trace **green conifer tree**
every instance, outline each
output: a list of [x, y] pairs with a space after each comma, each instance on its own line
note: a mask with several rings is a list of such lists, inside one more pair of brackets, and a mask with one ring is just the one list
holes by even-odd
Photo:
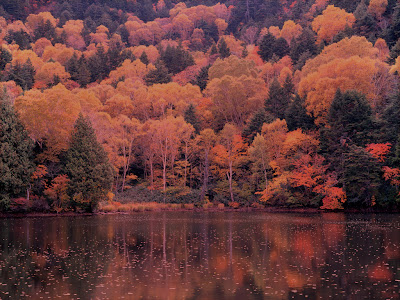
[[21, 196], [28, 195], [27, 191], [29, 183], [30, 177], [33, 171], [32, 155], [33, 143], [29, 137], [23, 125], [18, 118], [6, 96], [0, 96], [0, 210], [4, 210], [8, 208], [11, 199]]
[[149, 60], [147, 55], [145, 51], [143, 51], [140, 57], [139, 58], [139, 59], [142, 63], [147, 65], [149, 64]]
[[96, 207], [100, 200], [104, 200], [107, 194], [112, 189], [113, 175], [113, 171], [108, 159], [107, 155], [101, 144], [97, 141], [95, 133], [89, 120], [80, 115], [75, 123], [71, 139], [70, 147], [67, 151], [66, 155], [65, 172], [70, 180], [68, 192], [71, 198], [72, 207], [82, 209], [86, 211], [93, 211]]
[[231, 54], [229, 47], [228, 47], [224, 38], [221, 38], [221, 39], [218, 44], [218, 52], [221, 58], [223, 59], [229, 57]]

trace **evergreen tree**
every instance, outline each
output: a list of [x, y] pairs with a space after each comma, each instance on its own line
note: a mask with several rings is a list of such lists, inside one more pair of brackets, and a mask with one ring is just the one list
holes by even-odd
[[35, 41], [41, 38], [46, 38], [51, 41], [54, 39], [55, 39], [56, 35], [55, 27], [51, 24], [50, 20], [48, 20], [45, 22], [42, 20], [34, 31], [34, 39]]
[[0, 210], [7, 209], [11, 198], [27, 195], [27, 190], [30, 178], [33, 171], [32, 154], [33, 144], [22, 124], [19, 120], [12, 106], [8, 101], [7, 97], [0, 97]]
[[88, 67], [91, 74], [91, 81], [93, 82], [98, 80], [102, 80], [107, 76], [109, 72], [107, 55], [105, 51], [103, 46], [99, 46], [96, 51], [95, 55], [94, 55], [88, 59]]
[[188, 123], [192, 125], [195, 130], [195, 131], [197, 135], [200, 131], [201, 125], [196, 113], [196, 109], [193, 104], [189, 104], [188, 108], [185, 110], [184, 115], [184, 120]]
[[9, 80], [13, 80], [20, 86], [25, 90], [29, 90], [29, 89], [33, 88], [34, 82], [35, 81], [34, 77], [36, 72], [29, 58], [28, 59], [23, 65], [22, 65], [17, 62], [14, 66], [11, 67], [9, 74]]
[[276, 55], [280, 58], [281, 58], [289, 54], [289, 50], [290, 50], [289, 46], [287, 42], [284, 38], [277, 38], [273, 46], [273, 53]]
[[169, 73], [176, 74], [182, 71], [188, 67], [189, 66], [194, 65], [194, 60], [191, 54], [183, 49], [181, 46], [175, 47], [168, 45], [165, 50], [161, 52], [160, 57], [163, 62], [168, 70]]
[[388, 61], [389, 65], [390, 64], [394, 65], [397, 57], [400, 56], [400, 38], [390, 50]]
[[264, 108], [261, 108], [252, 115], [247, 125], [244, 129], [242, 133], [242, 134], [250, 145], [254, 138], [257, 134], [257, 133], [261, 133], [263, 124], [266, 123], [271, 123], [275, 118], [270, 114], [266, 112]]
[[8, 34], [5, 39], [10, 45], [13, 41], [14, 42], [20, 46], [18, 47], [22, 50], [30, 49], [31, 47], [31, 43], [32, 41], [30, 35], [22, 29], [18, 31], [9, 30]]
[[397, 4], [394, 9], [394, 11], [392, 17], [392, 23], [390, 27], [389, 25], [389, 29], [387, 35], [386, 40], [389, 46], [392, 46], [399, 40], [400, 36], [400, 3], [397, 3]]
[[211, 65], [207, 65], [209, 66], [202, 67], [199, 73], [198, 73], [194, 82], [194, 84], [198, 85], [202, 91], [206, 88], [208, 81], [209, 77], [208, 72]]
[[354, 31], [353, 35], [354, 34], [361, 36], [366, 36], [369, 40], [373, 40], [376, 35], [376, 24], [377, 26], [375, 19], [371, 15], [368, 10], [368, 6], [366, 5], [365, 0], [362, 0], [358, 5], [354, 13], [355, 18], [356, 16], [356, 21], [353, 27]]
[[[378, 141], [374, 136], [376, 129], [376, 124], [373, 118], [371, 109], [364, 95], [356, 91], [347, 91], [343, 93], [338, 88], [328, 114], [328, 126], [320, 129], [320, 151], [324, 156], [330, 165], [330, 168], [336, 172], [348, 195], [349, 202], [362, 203], [367, 203], [377, 185], [375, 176], [379, 176], [379, 169], [377, 170], [375, 165], [376, 161], [365, 149], [366, 144]], [[358, 196], [356, 192], [357, 188], [361, 191]], [[375, 175], [367, 173], [376, 171]], [[365, 183], [364, 189], [360, 186]], [[362, 168], [365, 163], [365, 169]]]
[[380, 175], [380, 167], [378, 161], [362, 147], [352, 146], [344, 154], [344, 159], [343, 163], [344, 173], [341, 180], [346, 192], [348, 205], [367, 206], [371, 206], [373, 197], [376, 196], [380, 182], [379, 173]]
[[287, 124], [289, 130], [291, 131], [300, 128], [304, 130], [310, 130], [314, 125], [314, 121], [312, 117], [308, 115], [305, 107], [304, 100], [298, 95], [296, 95], [292, 102], [289, 105], [285, 113], [285, 117]]
[[6, 65], [12, 61], [12, 56], [11, 54], [8, 50], [4, 48], [0, 48], [0, 71], [3, 71], [5, 69]]
[[398, 139], [398, 134], [400, 131], [400, 91], [399, 91], [396, 96], [393, 97], [388, 105], [385, 110], [382, 117], [385, 124], [385, 130], [386, 140], [392, 143], [392, 144], [396, 143], [397, 137]]
[[276, 117], [281, 119], [285, 118], [285, 112], [291, 100], [292, 95], [290, 91], [285, 90], [285, 88], [280, 85], [279, 81], [275, 78], [272, 82], [269, 88], [269, 93], [268, 97], [265, 102], [265, 110], [270, 113]]
[[264, 35], [259, 46], [259, 50], [258, 53], [263, 60], [263, 61], [267, 61], [272, 58], [272, 57], [274, 53], [274, 48], [276, 39], [272, 34], [268, 33], [269, 34]]
[[139, 60], [144, 64], [147, 65], [149, 64], [149, 60], [147, 55], [145, 51], [143, 51], [140, 57], [139, 56]]
[[309, 53], [308, 58], [312, 56], [317, 54], [316, 37], [315, 33], [310, 29], [306, 27], [298, 38], [292, 41], [290, 49], [290, 55], [291, 59], [295, 62], [297, 62], [304, 53]]
[[222, 37], [218, 44], [218, 52], [221, 58], [223, 59], [229, 57], [231, 55], [230, 50], [225, 41]]
[[373, 142], [372, 137], [374, 133], [375, 125], [371, 108], [364, 95], [356, 91], [347, 91], [343, 94], [339, 89], [336, 93], [328, 114], [328, 124], [330, 125], [331, 129], [337, 132], [337, 134], [350, 141], [358, 146], [364, 146], [368, 143]]
[[165, 66], [162, 61], [157, 61], [155, 65], [156, 69], [149, 71], [147, 75], [145, 76], [145, 80], [146, 84], [150, 86], [154, 84], [165, 83], [167, 83], [171, 81], [171, 76], [168, 72], [167, 68]]
[[218, 54], [218, 50], [216, 45], [214, 42], [210, 50], [210, 56]]
[[99, 201], [105, 199], [106, 195], [112, 188], [113, 176], [113, 171], [108, 159], [106, 152], [96, 139], [96, 136], [89, 120], [80, 115], [75, 123], [73, 133], [72, 133], [70, 146], [66, 154], [65, 172], [70, 180], [68, 192], [71, 198], [73, 207], [80, 208], [91, 212], [97, 205]]
[[78, 57], [76, 53], [74, 53], [72, 57], [67, 61], [66, 66], [66, 71], [70, 74], [71, 78], [71, 80], [78, 81], [78, 75], [79, 77], [78, 70], [79, 68]]

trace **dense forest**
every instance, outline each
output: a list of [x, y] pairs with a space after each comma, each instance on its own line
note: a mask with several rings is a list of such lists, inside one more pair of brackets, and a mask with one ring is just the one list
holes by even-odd
[[232, 207], [257, 206], [319, 207], [324, 209], [365, 208], [371, 207], [397, 209], [400, 203], [400, 94], [398, 85], [400, 68], [400, 4], [393, 0], [231, 0], [224, 1], [206, 0], [176, 2], [172, 0], [2, 0], [0, 8], [0, 209], [41, 211], [94, 210], [100, 201], [110, 203], [133, 196], [142, 201], [155, 200], [182, 203], [223, 203]]

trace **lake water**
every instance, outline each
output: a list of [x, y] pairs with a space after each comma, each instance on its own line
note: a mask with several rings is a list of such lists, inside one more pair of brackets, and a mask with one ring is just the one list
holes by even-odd
[[65, 217], [10, 219], [0, 219], [0, 299], [18, 299], [27, 297], [34, 299], [251, 299], [399, 299], [400, 285], [400, 215], [360, 214], [273, 214], [253, 212], [145, 212], [128, 215], [105, 215], [86, 217]]

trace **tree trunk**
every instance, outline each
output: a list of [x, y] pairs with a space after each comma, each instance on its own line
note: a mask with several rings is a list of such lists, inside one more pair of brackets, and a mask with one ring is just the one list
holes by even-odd
[[205, 196], [205, 194], [207, 190], [209, 174], [209, 170], [208, 165], [209, 165], [208, 158], [208, 151], [205, 152], [204, 170], [204, 174], [203, 185], [201, 195], [201, 200], [203, 200]]
[[232, 165], [232, 161], [230, 161], [229, 164], [229, 172], [228, 176], [230, 192], [231, 197], [231, 201], [234, 202], [233, 189], [232, 184], [233, 170]]

